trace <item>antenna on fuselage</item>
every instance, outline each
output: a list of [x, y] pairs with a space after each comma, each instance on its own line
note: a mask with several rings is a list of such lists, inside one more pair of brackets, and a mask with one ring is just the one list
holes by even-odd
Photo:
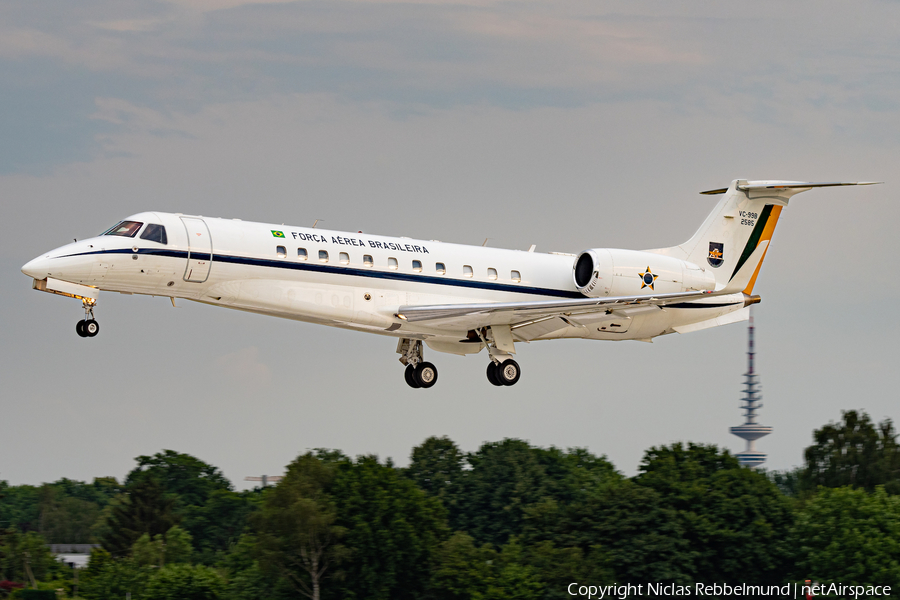
[[312, 227], [312, 228], [316, 228], [317, 225], [320, 220], [324, 220], [322, 219], [316, 219]]
[[483, 241], [482, 247], [485, 247], [489, 239], [492, 239], [490, 238], [485, 238], [484, 243]]

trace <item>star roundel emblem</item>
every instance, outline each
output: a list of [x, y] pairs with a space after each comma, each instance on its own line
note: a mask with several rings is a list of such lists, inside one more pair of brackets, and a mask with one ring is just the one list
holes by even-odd
[[654, 285], [655, 281], [658, 277], [658, 275], [653, 274], [648, 266], [645, 272], [638, 275], [641, 277], [641, 289], [648, 287], [652, 290], [654, 290]]

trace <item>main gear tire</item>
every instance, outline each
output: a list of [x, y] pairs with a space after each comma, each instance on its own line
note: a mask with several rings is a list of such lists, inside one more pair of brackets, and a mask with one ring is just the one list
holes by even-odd
[[421, 385], [418, 380], [415, 374], [415, 367], [412, 365], [408, 365], [405, 370], [404, 376], [407, 384], [412, 388], [417, 389], [421, 387]]
[[497, 386], [501, 386], [503, 385], [500, 381], [497, 376], [497, 365], [493, 362], [489, 362], [487, 368], [486, 374], [489, 381], [492, 385]]
[[421, 362], [415, 369], [415, 376], [421, 388], [430, 388], [435, 384], [438, 378], [438, 372], [436, 368], [432, 363], [426, 362]]
[[521, 370], [517, 362], [511, 359], [509, 359], [497, 366], [495, 373], [497, 380], [500, 381], [502, 385], [509, 386], [515, 385], [518, 381], [521, 374]]

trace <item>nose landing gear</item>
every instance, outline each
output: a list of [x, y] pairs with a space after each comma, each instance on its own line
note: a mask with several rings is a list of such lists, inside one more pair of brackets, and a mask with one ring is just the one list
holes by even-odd
[[83, 305], [85, 312], [85, 316], [83, 320], [77, 322], [76, 327], [77, 334], [81, 337], [95, 337], [99, 332], [99, 323], [94, 319], [93, 308], [95, 304], [95, 301], [88, 302], [87, 300], [83, 300]]

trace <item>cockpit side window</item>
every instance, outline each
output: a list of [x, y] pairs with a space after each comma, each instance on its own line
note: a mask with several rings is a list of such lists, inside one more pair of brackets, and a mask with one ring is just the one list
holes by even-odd
[[167, 236], [165, 226], [151, 223], [147, 225], [145, 231], [140, 235], [140, 239], [156, 242], [167, 246]]
[[140, 229], [143, 223], [134, 221], [123, 221], [106, 231], [103, 235], [109, 235], [125, 237], [134, 237]]

